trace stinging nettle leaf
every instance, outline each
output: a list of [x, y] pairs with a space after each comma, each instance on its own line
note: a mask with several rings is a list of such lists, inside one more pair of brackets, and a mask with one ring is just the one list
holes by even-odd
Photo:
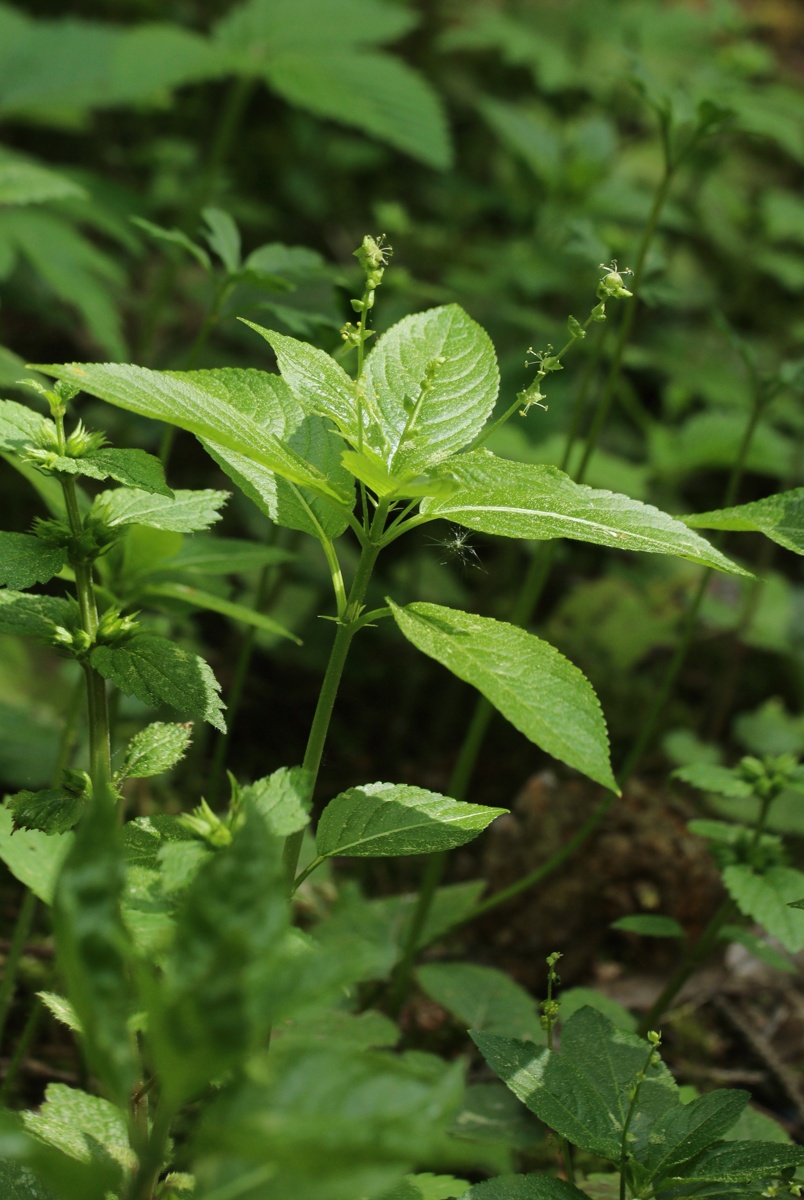
[[437, 852], [465, 844], [488, 826], [494, 818], [508, 810], [465, 803], [413, 786], [382, 783], [374, 783], [349, 789], [334, 798], [324, 810], [317, 828], [316, 845], [319, 856], [389, 856]]
[[136, 1165], [136, 1159], [130, 1147], [126, 1120], [122, 1112], [107, 1100], [62, 1084], [50, 1083], [46, 1090], [44, 1103], [37, 1112], [25, 1112], [22, 1117], [24, 1128], [42, 1141], [60, 1150], [70, 1158], [98, 1165], [114, 1163], [123, 1168], [130, 1169]]
[[174, 532], [193, 532], [207, 529], [221, 518], [220, 510], [229, 498], [229, 492], [210, 490], [177, 490], [172, 498], [151, 494], [136, 489], [120, 488], [106, 490], [94, 501], [92, 513], [111, 527], [133, 524]]
[[789, 906], [796, 903], [804, 890], [804, 873], [789, 867], [773, 866], [760, 874], [746, 864], [732, 864], [723, 869], [723, 882], [741, 912], [757, 921], [791, 953], [796, 953], [804, 947], [804, 912]]
[[66, 600], [54, 597], [35, 595], [0, 588], [0, 632], [46, 639], [52, 639], [56, 626], [62, 626], [69, 629], [76, 624], [78, 617], [77, 607]]
[[219, 697], [220, 686], [205, 660], [165, 638], [149, 634], [136, 634], [124, 643], [114, 646], [98, 646], [91, 653], [90, 660], [95, 669], [111, 680], [125, 693], [155, 707], [165, 703], [190, 716], [203, 719], [224, 733], [223, 705]]
[[742, 505], [683, 517], [684, 522], [691, 527], [732, 531], [759, 531], [780, 545], [800, 555], [804, 554], [804, 488], [797, 488]]
[[191, 741], [192, 733], [191, 726], [156, 722], [151, 724], [134, 736], [128, 746], [123, 764], [116, 778], [118, 782], [126, 778], [145, 778], [158, 775], [169, 770], [183, 758]]
[[302, 766], [281, 768], [264, 778], [244, 787], [241, 793], [242, 803], [252, 804], [264, 819], [269, 830], [274, 836], [285, 837], [306, 827], [308, 823], [311, 798], [311, 776]]
[[[0, 400], [0, 448], [11, 453], [19, 454], [28, 446], [36, 443], [45, 419], [35, 411], [21, 404], [7, 400]], [[53, 423], [47, 422], [54, 428]]]
[[139, 489], [148, 493], [161, 495], [173, 499], [174, 493], [166, 484], [163, 465], [159, 459], [143, 450], [133, 449], [102, 448], [77, 458], [59, 457], [53, 462], [53, 469], [75, 475], [89, 477], [98, 480], [113, 479], [127, 487]]
[[684, 523], [653, 507], [622, 495], [577, 484], [558, 468], [504, 460], [483, 449], [450, 460], [449, 472], [459, 483], [447, 499], [425, 500], [421, 511], [429, 517], [441, 517], [477, 531], [506, 536], [538, 540], [564, 537], [627, 550], [669, 554], [739, 575], [750, 575], [700, 537], [691, 533]]
[[63, 788], [56, 788], [37, 791], [23, 790], [9, 797], [7, 803], [13, 815], [14, 829], [38, 830], [48, 834], [64, 833], [76, 825], [86, 807], [86, 800], [84, 796]]
[[0, 535], [0, 584], [13, 589], [26, 589], [37, 583], [46, 583], [61, 570], [66, 560], [66, 551], [61, 548], [48, 546], [35, 536], [2, 531]]
[[423, 652], [440, 662], [460, 678], [476, 687], [520, 732], [555, 757], [619, 794], [610, 763], [607, 730], [597, 697], [585, 676], [551, 645], [511, 624], [428, 603], [415, 603], [402, 608], [388, 600], [392, 613], [404, 636]]

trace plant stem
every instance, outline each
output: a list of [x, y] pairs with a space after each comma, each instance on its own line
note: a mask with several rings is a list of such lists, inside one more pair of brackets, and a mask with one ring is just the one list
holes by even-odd
[[3, 976], [0, 982], [0, 1043], [1, 1045], [7, 1019], [14, 997], [18, 970], [32, 926], [38, 900], [32, 892], [26, 889], [18, 912], [8, 953], [3, 968]]
[[[378, 543], [388, 510], [388, 502], [381, 502], [375, 512], [369, 538], [363, 546], [357, 570], [349, 593], [345, 612], [338, 624], [328, 663], [319, 694], [302, 765], [308, 774], [310, 800], [315, 789], [324, 747], [339, 686], [351, 642], [360, 625], [361, 610], [372, 572], [381, 547]], [[286, 838], [283, 856], [289, 887], [293, 886], [304, 834], [303, 829]]]
[[132, 1179], [125, 1200], [153, 1200], [156, 1190], [165, 1155], [170, 1129], [174, 1113], [163, 1104], [157, 1104], [150, 1134], [139, 1155], [139, 1164]]
[[6, 1107], [20, 1066], [24, 1060], [36, 1035], [43, 1012], [43, 1006], [41, 1001], [37, 996], [29, 1013], [13, 1055], [10, 1061], [0, 1089], [0, 1107]]

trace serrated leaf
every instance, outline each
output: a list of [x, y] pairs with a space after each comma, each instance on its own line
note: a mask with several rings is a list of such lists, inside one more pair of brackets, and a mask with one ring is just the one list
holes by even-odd
[[192, 736], [192, 729], [185, 725], [156, 722], [151, 724], [134, 736], [128, 746], [123, 764], [117, 776], [118, 782], [127, 778], [145, 778], [158, 775], [169, 770], [184, 757]]
[[0, 589], [0, 632], [17, 635], [30, 636], [47, 640], [52, 639], [56, 626], [73, 627], [77, 619], [77, 608], [68, 601], [54, 597], [27, 594], [6, 589]]
[[92, 811], [81, 821], [57, 881], [52, 909], [61, 971], [67, 985], [67, 994], [83, 1030], [86, 1058], [110, 1097], [126, 1112], [132, 1089], [140, 1072], [128, 1025], [132, 1001], [128, 971], [132, 948], [121, 917], [120, 906], [126, 881], [114, 799], [108, 791], [94, 796]]
[[673, 772], [671, 776], [699, 789], [730, 797], [744, 797], [752, 794], [751, 784], [743, 778], [734, 770], [709, 762], [695, 762], [679, 768]]
[[751, 1182], [774, 1177], [787, 1168], [804, 1165], [804, 1147], [770, 1142], [746, 1142], [724, 1141], [709, 1147], [695, 1158], [681, 1165], [671, 1178], [690, 1181], [699, 1180], [728, 1183]]
[[449, 463], [449, 473], [457, 478], [458, 486], [446, 500], [425, 500], [421, 511], [431, 517], [441, 517], [477, 531], [505, 536], [537, 540], [564, 537], [627, 550], [673, 555], [738, 575], [750, 575], [693, 532], [684, 523], [653, 507], [622, 495], [577, 484], [556, 467], [513, 462], [480, 449], [460, 456]]
[[4, 450], [17, 454], [22, 452], [24, 448], [36, 442], [45, 420], [39, 413], [21, 404], [8, 400], [0, 400], [0, 446]]
[[37, 791], [23, 790], [9, 797], [7, 803], [12, 813], [15, 828], [29, 830], [39, 830], [47, 834], [63, 833], [74, 827], [80, 818], [86, 805], [86, 798], [62, 787]]
[[761, 874], [755, 872], [746, 864], [733, 864], [724, 869], [722, 875], [724, 884], [742, 913], [757, 921], [791, 953], [796, 953], [804, 947], [804, 912], [789, 908], [790, 903], [797, 901], [804, 891], [804, 873], [785, 866], [773, 866]]
[[307, 464], [301, 456], [228, 402], [224, 389], [217, 395], [210, 379], [210, 388], [198, 386], [187, 374], [161, 372], [121, 363], [60, 364], [34, 367], [44, 373], [79, 385], [83, 391], [130, 411], [169, 423], [234, 452], [317, 494], [340, 502], [341, 498], [322, 473]]
[[507, 623], [432, 604], [416, 603], [401, 608], [389, 600], [392, 613], [404, 636], [424, 653], [440, 662], [460, 678], [476, 687], [518, 730], [550, 754], [612, 790], [619, 793], [610, 765], [607, 730], [597, 697], [585, 676], [552, 646], [524, 630]]
[[349, 789], [335, 797], [323, 810], [316, 833], [316, 845], [319, 856], [389, 856], [437, 852], [465, 844], [489, 825], [494, 818], [508, 810], [460, 802], [425, 789], [402, 784], [374, 783]]
[[759, 531], [780, 545], [800, 555], [804, 554], [804, 488], [798, 488], [742, 505], [683, 517], [684, 523], [694, 528], [718, 529], [730, 531]]
[[[327, 422], [302, 407], [281, 378], [261, 371], [223, 368], [209, 371], [174, 373], [176, 378], [188, 378], [198, 387], [208, 389], [213, 396], [224, 396], [227, 402], [271, 436], [279, 439], [325, 477], [336, 490], [344, 505], [350, 512], [355, 502], [353, 481], [338, 460], [339, 445]], [[325, 499], [213, 440], [202, 441], [208, 452], [245, 494], [277, 524], [319, 536], [321, 529], [330, 538], [338, 536], [346, 528], [347, 520], [342, 510]]]
[[116, 1164], [107, 1162], [89, 1165], [70, 1158], [25, 1132], [20, 1114], [6, 1110], [0, 1113], [0, 1192], [5, 1200], [104, 1200], [119, 1183], [120, 1171]]
[[173, 498], [174, 493], [166, 484], [163, 465], [159, 459], [143, 450], [133, 449], [102, 448], [77, 458], [59, 456], [54, 459], [52, 469], [72, 475], [89, 477], [100, 481], [111, 478], [127, 487], [139, 489], [148, 493]]
[[66, 553], [64, 549], [47, 545], [35, 536], [2, 531], [0, 535], [0, 584], [15, 589], [26, 589], [37, 583], [46, 583], [61, 570], [66, 560]]
[[39, 831], [19, 830], [13, 832], [13, 817], [10, 809], [6, 806], [0, 808], [0, 856], [13, 875], [24, 884], [41, 900], [48, 905], [52, 904], [56, 880], [74, 839], [74, 834], [48, 835]]
[[20, 158], [4, 156], [0, 160], [0, 205], [25, 205], [63, 199], [84, 199], [87, 194], [83, 188], [66, 177], [49, 168], [37, 163]]
[[76, 1013], [72, 1006], [66, 998], [55, 993], [44, 991], [40, 991], [36, 994], [48, 1010], [56, 1019], [74, 1032], [81, 1034], [81, 1026]]
[[166, 582], [146, 585], [137, 593], [145, 601], [158, 604], [159, 599], [176, 600], [203, 609], [216, 612], [241, 623], [249, 625], [279, 637], [287, 638], [299, 645], [303, 643], [299, 637], [268, 615], [248, 606], [186, 584]]
[[308, 823], [311, 798], [311, 777], [303, 767], [283, 767], [264, 778], [244, 787], [241, 794], [243, 802], [253, 805], [263, 818], [272, 834], [278, 837], [285, 837], [306, 827]]
[[404, 318], [384, 334], [368, 356], [363, 377], [366, 409], [378, 417], [378, 436], [368, 429], [368, 441], [394, 473], [420, 472], [458, 452], [478, 434], [493, 409], [499, 388], [499, 374], [494, 349], [486, 332], [458, 306], [453, 304]]
[[635, 914], [620, 918], [611, 923], [611, 928], [650, 937], [667, 937], [684, 939], [686, 936], [683, 927], [674, 919], [665, 916], [654, 914]]
[[93, 503], [93, 514], [112, 527], [133, 524], [174, 532], [193, 532], [207, 529], [221, 518], [220, 510], [229, 498], [229, 493], [215, 490], [177, 490], [172, 499], [129, 488], [105, 490]]
[[289, 920], [278, 841], [270, 835], [264, 820], [252, 811], [230, 845], [218, 851], [203, 864], [184, 895], [172, 948], [164, 960], [162, 979], [146, 981], [150, 1045], [169, 1103], [180, 1103], [245, 1056], [270, 1025], [276, 988], [277, 950]]
[[458, 1200], [573, 1200], [588, 1199], [588, 1194], [566, 1181], [541, 1174], [534, 1175], [503, 1175], [474, 1186], [462, 1195]]
[[510, 1036], [522, 1041], [527, 1040], [543, 1045], [545, 1037], [536, 1009], [536, 1000], [505, 973], [493, 968], [467, 963], [432, 963], [420, 967], [417, 972], [418, 982], [426, 993], [459, 1019], [467, 1028]]
[[719, 1089], [674, 1108], [659, 1118], [652, 1131], [640, 1159], [648, 1179], [674, 1174], [679, 1165], [693, 1158], [726, 1134], [736, 1123], [750, 1099], [748, 1091]]
[[149, 634], [136, 634], [124, 643], [114, 646], [97, 646], [90, 655], [91, 664], [105, 677], [110, 679], [127, 695], [134, 695], [145, 703], [157, 707], [164, 702], [189, 716], [203, 719], [224, 733], [223, 705], [219, 695], [220, 687], [211, 669], [204, 659], [164, 638]]
[[132, 1169], [137, 1163], [129, 1144], [126, 1120], [118, 1108], [107, 1100], [62, 1084], [50, 1083], [46, 1090], [44, 1103], [37, 1113], [25, 1112], [22, 1117], [24, 1128], [42, 1141], [60, 1150], [70, 1158], [98, 1165], [114, 1163], [123, 1168]]

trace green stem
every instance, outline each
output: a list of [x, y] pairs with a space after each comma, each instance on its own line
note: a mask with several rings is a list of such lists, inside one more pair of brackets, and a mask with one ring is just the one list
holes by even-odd
[[41, 1000], [37, 997], [29, 1013], [13, 1055], [10, 1061], [0, 1089], [0, 1107], [5, 1107], [8, 1103], [18, 1070], [25, 1058], [36, 1035], [43, 1012], [43, 1006]]
[[1, 1045], [6, 1023], [15, 993], [18, 970], [32, 926], [37, 904], [37, 900], [34, 894], [26, 889], [18, 912], [10, 945], [3, 967], [3, 976], [0, 985], [0, 1043]]
[[[325, 743], [344, 666], [351, 642], [360, 625], [361, 609], [375, 563], [381, 547], [375, 538], [381, 534], [388, 506], [386, 501], [378, 505], [372, 524], [370, 539], [364, 544], [356, 573], [350, 590], [344, 615], [338, 625], [312, 723], [302, 765], [308, 774], [309, 794], [312, 799], [319, 771]], [[304, 835], [303, 829], [286, 838], [283, 856], [289, 886], [293, 885]]]
[[170, 1129], [174, 1113], [166, 1108], [164, 1104], [157, 1104], [150, 1135], [139, 1155], [139, 1163], [126, 1194], [126, 1200], [153, 1200], [155, 1195], [166, 1152]]
[[637, 1076], [632, 1091], [629, 1107], [623, 1127], [621, 1140], [620, 1173], [619, 1194], [620, 1200], [626, 1200], [626, 1175], [628, 1156], [628, 1134], [635, 1110], [641, 1085], [644, 1080], [647, 1071], [653, 1060], [655, 1048], [651, 1045], [645, 1064]]

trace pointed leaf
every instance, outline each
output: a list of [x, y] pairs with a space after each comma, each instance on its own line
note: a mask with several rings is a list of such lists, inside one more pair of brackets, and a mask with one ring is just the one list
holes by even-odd
[[389, 856], [436, 852], [463, 845], [488, 826], [494, 818], [508, 810], [460, 802], [420, 788], [402, 784], [374, 783], [350, 789], [336, 796], [325, 808], [318, 825], [316, 840], [318, 854], [322, 856]]
[[382, 336], [367, 358], [363, 379], [368, 411], [378, 415], [379, 437], [368, 434], [369, 445], [381, 453], [386, 463], [396, 473], [418, 472], [457, 453], [478, 434], [493, 409], [499, 387], [499, 374], [494, 349], [486, 332], [455, 304], [406, 317]]
[[772, 866], [761, 874], [754, 872], [748, 864], [733, 864], [723, 869], [723, 883], [742, 912], [762, 925], [771, 936], [777, 938], [788, 951], [796, 953], [804, 947], [804, 912], [789, 908], [790, 904], [796, 902], [804, 892], [804, 873], [785, 866]]
[[68, 198], [77, 199], [87, 199], [87, 194], [83, 188], [64, 176], [37, 163], [15, 158], [8, 158], [4, 156], [0, 163], [0, 205], [18, 205], [36, 203]]
[[81, 1027], [74, 1009], [66, 998], [55, 993], [44, 991], [40, 991], [36, 994], [48, 1010], [56, 1019], [74, 1032], [81, 1033]]
[[518, 730], [550, 754], [618, 793], [610, 765], [607, 730], [597, 697], [585, 676], [552, 646], [514, 625], [432, 604], [415, 603], [402, 608], [389, 601], [392, 613], [405, 637], [460, 678], [476, 687]]
[[103, 448], [75, 458], [57, 457], [52, 468], [73, 475], [89, 477], [100, 481], [110, 478], [128, 487], [172, 498], [175, 494], [166, 484], [163, 465], [158, 458], [142, 450], [134, 449]]
[[0, 584], [15, 589], [26, 589], [37, 583], [46, 583], [61, 570], [66, 560], [66, 551], [62, 548], [49, 546], [35, 536], [9, 532], [0, 532]]
[[123, 764], [116, 778], [118, 782], [127, 778], [145, 778], [158, 775], [169, 770], [184, 757], [191, 740], [192, 733], [191, 726], [156, 722], [149, 725], [133, 737], [128, 746]]
[[4, 1200], [105, 1200], [119, 1185], [121, 1172], [117, 1165], [108, 1161], [89, 1164], [75, 1160], [25, 1132], [20, 1114], [5, 1110], [0, 1113], [0, 1193]]
[[6, 633], [40, 638], [48, 640], [52, 639], [56, 626], [70, 628], [75, 625], [77, 618], [77, 608], [68, 601], [54, 597], [27, 594], [0, 588], [0, 633]]
[[220, 510], [229, 498], [229, 493], [215, 490], [177, 490], [172, 499], [129, 488], [108, 489], [97, 497], [93, 505], [93, 514], [112, 527], [133, 524], [175, 532], [191, 532], [207, 529], [221, 518]]
[[751, 795], [752, 789], [750, 782], [743, 778], [736, 770], [709, 762], [694, 762], [676, 769], [672, 776], [702, 790], [714, 792], [729, 797], [743, 797]]
[[775, 1142], [749, 1141], [742, 1142], [724, 1141], [711, 1146], [695, 1158], [681, 1165], [672, 1175], [673, 1179], [689, 1181], [701, 1180], [730, 1183], [751, 1182], [775, 1177], [786, 1168], [804, 1166], [804, 1146], [786, 1145]]
[[12, 811], [5, 805], [0, 810], [0, 857], [14, 876], [27, 887], [46, 905], [52, 904], [56, 880], [73, 843], [74, 833], [49, 835], [39, 831], [20, 830], [14, 831]]
[[285, 837], [306, 827], [308, 823], [311, 798], [311, 776], [301, 767], [285, 767], [243, 788], [241, 797], [243, 802], [252, 804], [264, 819], [271, 833], [278, 837]]
[[686, 935], [682, 926], [675, 919], [655, 914], [635, 914], [620, 918], [611, 923], [611, 928], [650, 937], [667, 937], [684, 939]]
[[426, 993], [459, 1019], [468, 1028], [511, 1036], [519, 1040], [528, 1040], [544, 1045], [545, 1037], [536, 1008], [536, 1000], [505, 973], [493, 968], [467, 963], [431, 963], [420, 967], [417, 972], [418, 982]]
[[23, 790], [9, 797], [7, 803], [12, 813], [15, 829], [39, 830], [47, 834], [63, 833], [74, 827], [80, 818], [86, 806], [86, 800], [84, 796], [63, 788], [35, 791]]
[[115, 1164], [128, 1169], [136, 1167], [136, 1159], [130, 1147], [126, 1120], [118, 1108], [107, 1100], [62, 1084], [52, 1083], [47, 1086], [44, 1103], [38, 1111], [23, 1113], [22, 1119], [25, 1129], [45, 1143], [59, 1149], [70, 1158], [100, 1166]]
[[672, 1174], [674, 1168], [698, 1154], [723, 1136], [734, 1126], [750, 1099], [749, 1092], [720, 1089], [699, 1097], [688, 1104], [669, 1110], [656, 1124], [641, 1159], [649, 1179]]
[[21, 404], [7, 400], [0, 400], [0, 448], [16, 454], [21, 453], [25, 447], [36, 443], [45, 420], [41, 414]]
[[320, 472], [308, 465], [303, 458], [228, 402], [226, 394], [216, 394], [212, 380], [209, 388], [199, 386], [185, 375], [156, 371], [121, 363], [94, 364], [39, 365], [35, 368], [55, 377], [78, 384], [83, 391], [130, 411], [167, 422], [235, 452], [320, 495], [340, 500], [337, 492]]
[[205, 270], [209, 271], [211, 267], [211, 261], [205, 249], [196, 243], [180, 230], [175, 228], [167, 229], [138, 216], [131, 216], [131, 221], [157, 240], [179, 245], [194, 257]]
[[220, 686], [206, 661], [165, 638], [149, 634], [136, 634], [124, 643], [114, 646], [98, 646], [91, 653], [90, 660], [95, 669], [111, 680], [127, 695], [134, 695], [145, 703], [155, 707], [165, 703], [190, 716], [201, 718], [224, 732], [223, 706], [219, 696]]
[[804, 554], [804, 488], [798, 488], [739, 506], [686, 516], [682, 518], [687, 525], [695, 528], [718, 529], [736, 531], [759, 531], [777, 543], [799, 555]]
[[287, 638], [300, 645], [301, 639], [271, 617], [251, 607], [224, 598], [216, 594], [181, 583], [167, 583], [150, 584], [140, 590], [139, 595], [145, 600], [174, 599], [204, 609], [216, 612], [240, 622], [263, 630], [280, 637]]
[[735, 574], [749, 575], [702, 538], [690, 532], [686, 525], [657, 509], [629, 497], [577, 484], [555, 467], [514, 462], [480, 449], [459, 457], [448, 464], [449, 473], [457, 477], [459, 486], [446, 500], [425, 500], [421, 511], [432, 517], [438, 516], [476, 530], [498, 535], [530, 539], [570, 538], [626, 550], [670, 554]]

